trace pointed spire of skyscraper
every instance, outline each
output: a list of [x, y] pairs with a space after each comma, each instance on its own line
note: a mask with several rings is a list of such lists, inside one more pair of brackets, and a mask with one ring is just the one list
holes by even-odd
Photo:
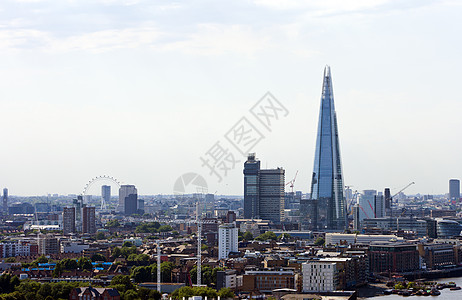
[[[319, 217], [324, 216], [327, 222], [326, 224], [321, 224], [321, 226], [327, 226], [328, 229], [333, 229], [342, 230], [346, 228], [346, 205], [344, 197], [342, 171], [336, 114], [335, 110], [330, 67], [326, 65], [324, 73], [319, 120], [316, 145], [314, 167], [311, 186], [311, 200], [318, 200]], [[317, 219], [311, 222], [317, 224]]]

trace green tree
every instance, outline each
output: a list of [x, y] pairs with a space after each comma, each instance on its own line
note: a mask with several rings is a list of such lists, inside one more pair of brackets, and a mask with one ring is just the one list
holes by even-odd
[[276, 234], [275, 233], [271, 231], [268, 231], [260, 235], [256, 238], [254, 239], [261, 241], [276, 240], [277, 238]]
[[94, 253], [96, 254], [92, 255], [91, 260], [92, 261], [94, 262], [99, 261], [106, 261], [106, 257], [99, 253]]
[[111, 284], [109, 285], [116, 287], [119, 292], [124, 292], [129, 290], [133, 290], [135, 288], [131, 281], [129, 276], [125, 275], [117, 275], [111, 280]]
[[86, 257], [80, 257], [77, 262], [78, 268], [80, 268], [82, 270], [92, 270], [93, 268], [91, 259]]
[[171, 282], [171, 273], [175, 266], [174, 265], [172, 262], [167, 261], [161, 263], [161, 274], [162, 282]]
[[100, 231], [99, 233], [98, 231], [95, 237], [97, 240], [102, 240], [106, 238], [105, 233]]
[[253, 236], [251, 232], [247, 231], [243, 234], [243, 238], [245, 241], [249, 241], [253, 239]]
[[159, 300], [162, 298], [161, 293], [156, 290], [149, 289], [145, 288], [139, 288], [138, 291], [138, 297], [142, 300], [151, 300], [149, 299]]
[[27, 299], [35, 299], [36, 297], [37, 291], [40, 289], [41, 285], [40, 283], [26, 279], [28, 280], [22, 280], [20, 284], [16, 288], [17, 291], [21, 294]]
[[325, 242], [324, 238], [320, 237], [318, 237], [315, 242], [314, 244], [318, 246], [321, 246], [325, 244]]
[[223, 288], [219, 290], [217, 294], [219, 295], [221, 299], [232, 298], [236, 297], [235, 296], [234, 292], [229, 288]]
[[9, 263], [13, 263], [16, 262], [16, 258], [14, 257], [9, 257], [5, 259], [5, 262]]
[[137, 267], [132, 267], [130, 277], [137, 283], [148, 282], [152, 280], [153, 274], [151, 266], [141, 266]]
[[112, 250], [112, 255], [110, 255], [114, 258], [117, 258], [121, 256], [122, 255], [121, 250], [122, 249], [118, 247], [114, 247]]
[[19, 285], [20, 283], [17, 277], [15, 276], [11, 276], [10, 274], [6, 273], [0, 276], [0, 294], [6, 293], [10, 293], [14, 291], [15, 287]]
[[107, 222], [105, 226], [108, 228], [116, 228], [120, 227], [120, 224], [118, 220], [112, 220], [108, 222]]

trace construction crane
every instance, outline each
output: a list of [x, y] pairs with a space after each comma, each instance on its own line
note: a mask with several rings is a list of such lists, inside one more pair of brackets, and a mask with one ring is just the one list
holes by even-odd
[[293, 188], [294, 190], [294, 185], [298, 174], [298, 170], [297, 170], [295, 175], [293, 179], [290, 181], [286, 183], [286, 187], [288, 184], [291, 189], [291, 193], [295, 192], [294, 191]]
[[412, 185], [416, 183], [414, 182], [412, 182], [410, 183], [400, 190], [389, 199], [391, 199], [391, 203], [393, 203], [393, 198], [399, 194]]

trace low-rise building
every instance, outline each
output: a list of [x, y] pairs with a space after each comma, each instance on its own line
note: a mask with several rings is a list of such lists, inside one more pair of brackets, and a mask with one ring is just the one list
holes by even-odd
[[436, 269], [456, 265], [457, 259], [457, 254], [456, 247], [451, 244], [419, 244], [418, 247], [419, 254], [424, 260], [427, 268], [432, 269]]
[[391, 243], [385, 244], [374, 244], [369, 247], [369, 261], [370, 271], [374, 273], [389, 272], [397, 273], [410, 272], [417, 270], [420, 268], [419, 254], [417, 250], [417, 246], [412, 244], [396, 243]]
[[245, 292], [252, 292], [257, 291], [263, 293], [271, 293], [274, 289], [287, 288], [292, 289], [296, 288], [296, 284], [295, 275], [293, 271], [246, 271], [242, 279], [242, 285], [241, 290]]

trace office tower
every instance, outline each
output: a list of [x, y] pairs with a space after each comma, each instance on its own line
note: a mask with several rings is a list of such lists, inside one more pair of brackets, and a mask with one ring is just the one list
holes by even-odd
[[359, 195], [360, 216], [360, 220], [362, 223], [362, 220], [366, 219], [375, 218], [376, 211], [375, 206], [375, 196], [377, 195], [377, 191], [375, 190], [363, 190], [362, 194]]
[[111, 186], [105, 185], [103, 185], [102, 188], [102, 198], [101, 209], [105, 209], [108, 202], [109, 203], [110, 203], [111, 197]]
[[385, 216], [385, 205], [384, 196], [380, 193], [379, 195], [375, 195], [374, 198], [374, 202], [375, 218], [381, 218]]
[[3, 212], [5, 215], [8, 214], [8, 189], [6, 188], [3, 189], [2, 206]]
[[259, 188], [259, 183], [260, 161], [255, 158], [255, 154], [250, 153], [247, 160], [244, 164], [244, 218], [249, 219], [258, 218], [259, 214]]
[[359, 204], [357, 204], [352, 207], [353, 223], [353, 230], [357, 231], [361, 230], [360, 217], [360, 209]]
[[79, 195], [78, 197], [77, 195], [77, 199], [73, 199], [73, 205], [75, 208], [75, 213], [76, 227], [76, 231], [82, 231], [82, 209], [84, 205], [83, 202], [83, 196]]
[[230, 224], [224, 224], [219, 226], [218, 238], [219, 248], [218, 259], [227, 259], [230, 252], [238, 252], [238, 229], [233, 222]]
[[456, 179], [453, 179], [449, 180], [449, 199], [452, 200], [459, 200], [460, 198], [460, 180]]
[[390, 189], [389, 188], [385, 188], [384, 192], [385, 204], [385, 210], [386, 216], [391, 216], [392, 201]]
[[329, 66], [325, 66], [320, 111], [318, 124], [318, 128], [315, 153], [314, 168], [312, 176], [311, 189], [311, 199], [318, 199], [318, 206], [319, 214], [325, 215], [327, 229], [340, 230], [346, 229], [347, 224], [346, 217], [346, 204], [344, 196], [344, 191], [338, 131], [336, 114], [335, 110], [331, 74]]
[[129, 215], [137, 213], [137, 207], [138, 203], [137, 194], [137, 190], [135, 186], [133, 185], [122, 185], [119, 190], [119, 211], [124, 212], [124, 214]]
[[145, 201], [142, 199], [138, 199], [137, 208], [137, 210], [140, 215], [144, 214], [144, 209]]
[[283, 168], [271, 169], [260, 169], [260, 161], [256, 158], [255, 153], [251, 153], [248, 155], [248, 159], [244, 164], [244, 217], [247, 219], [260, 219], [269, 220], [275, 222], [280, 222], [283, 216], [284, 202], [285, 195], [284, 191], [285, 185], [285, 172]]
[[66, 235], [77, 232], [76, 231], [76, 220], [75, 207], [64, 207], [63, 210], [63, 234]]

